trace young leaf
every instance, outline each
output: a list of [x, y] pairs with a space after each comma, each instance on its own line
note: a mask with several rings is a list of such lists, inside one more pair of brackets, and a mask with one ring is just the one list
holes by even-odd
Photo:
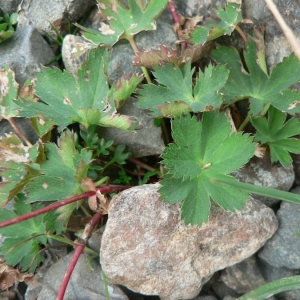
[[[58, 69], [54, 69], [44, 68], [42, 73], [37, 73], [36, 93], [44, 102], [36, 102], [26, 98], [16, 103], [23, 108], [19, 115], [26, 117], [39, 117], [43, 119], [51, 120], [61, 127], [65, 127], [70, 124], [78, 122], [87, 127], [94, 124], [97, 125], [117, 127], [124, 130], [136, 127], [136, 123], [128, 116], [117, 114], [113, 97], [113, 90], [109, 90], [106, 73], [107, 73], [108, 52], [103, 49], [99, 48], [90, 52], [88, 58], [87, 63], [83, 64], [76, 77], [67, 72], [63, 72]], [[139, 82], [135, 81], [136, 85]]]
[[41, 150], [38, 148], [41, 147], [37, 144], [32, 147], [24, 146], [21, 140], [14, 134], [8, 134], [7, 136], [0, 139], [0, 176], [2, 177], [2, 181], [0, 183], [0, 206], [5, 204], [16, 196], [30, 180], [39, 174], [38, 166], [35, 162]]
[[[5, 239], [0, 248], [0, 255], [3, 255], [7, 263], [12, 266], [19, 264], [22, 270], [25, 271], [33, 272], [36, 268], [43, 260], [43, 256], [39, 252], [41, 249], [39, 244], [46, 245], [49, 239], [43, 234], [47, 231], [42, 219], [42, 215], [29, 219], [21, 223], [18, 223], [14, 225], [0, 229], [0, 233], [5, 237]], [[14, 211], [6, 209], [0, 210], [0, 218], [2, 221], [14, 218], [22, 215], [31, 212], [31, 205], [25, 203], [23, 198], [21, 196], [15, 199]], [[40, 207], [34, 207], [34, 209], [38, 209]]]
[[82, 190], [80, 186], [82, 180], [86, 178], [89, 165], [91, 161], [92, 153], [84, 148], [79, 152], [75, 149], [74, 138], [74, 134], [69, 131], [64, 131], [58, 141], [58, 147], [52, 143], [45, 144], [47, 159], [40, 167], [40, 171], [41, 175], [33, 179], [27, 184], [25, 189], [27, 196], [27, 202], [60, 200], [70, 196], [82, 193]]
[[182, 217], [186, 224], [196, 224], [200, 225], [208, 220], [210, 209], [210, 200], [212, 200], [225, 209], [233, 211], [242, 208], [249, 197], [248, 193], [234, 188], [215, 184], [213, 181], [222, 178], [226, 178], [234, 183], [237, 180], [228, 175], [242, 166], [253, 156], [255, 149], [255, 145], [249, 135], [240, 133], [232, 133], [230, 125], [225, 115], [213, 111], [204, 113], [202, 123], [197, 122], [196, 117], [189, 117], [175, 119], [172, 123], [172, 135], [176, 144], [170, 144], [162, 155], [163, 163], [169, 171], [167, 175], [161, 182], [160, 194], [165, 201], [173, 203], [183, 201], [182, 208]]
[[223, 35], [228, 35], [232, 33], [238, 23], [242, 21], [241, 9], [241, 5], [234, 3], [229, 2], [224, 11], [221, 7], [215, 12], [220, 21], [217, 22], [213, 20], [209, 22], [205, 25], [196, 28], [191, 31], [189, 30], [185, 31], [183, 38], [190, 40], [193, 43], [198, 45], [217, 38]]
[[191, 69], [191, 63], [186, 63], [181, 70], [179, 67], [167, 64], [162, 67], [154, 67], [154, 74], [157, 80], [160, 85], [149, 84], [143, 85], [137, 106], [141, 108], [146, 108], [151, 110], [154, 116], [169, 116], [169, 105], [177, 106], [183, 104], [182, 109], [177, 111], [177, 115], [190, 111], [196, 112], [205, 111], [220, 107], [222, 103], [222, 95], [218, 92], [224, 85], [228, 76], [228, 70], [223, 66], [214, 67], [210, 65], [205, 69], [204, 74], [200, 71], [194, 88], [191, 80], [195, 69]]
[[3, 70], [0, 70], [0, 120], [4, 119], [8, 119], [12, 117], [14, 117], [18, 115], [18, 111], [20, 108], [12, 101], [16, 99], [18, 91], [18, 84], [15, 80], [15, 73], [6, 65], [5, 65]]
[[248, 47], [244, 54], [245, 61], [248, 72], [243, 67], [242, 61], [238, 53], [235, 49], [222, 46], [212, 51], [212, 56], [218, 63], [225, 64], [230, 70], [230, 74], [227, 82], [221, 92], [224, 93], [225, 103], [229, 104], [248, 97], [250, 101], [250, 114], [254, 116], [258, 115], [263, 110], [265, 106], [272, 105], [278, 109], [292, 114], [300, 111], [298, 104], [300, 96], [298, 92], [287, 89], [293, 84], [297, 83], [300, 79], [300, 62], [293, 53], [279, 64], [274, 67], [270, 75], [266, 74], [260, 67], [262, 65], [257, 63], [257, 49], [254, 41], [250, 37]]
[[289, 166], [292, 161], [289, 152], [300, 154], [300, 140], [295, 138], [290, 137], [300, 134], [300, 123], [298, 119], [294, 118], [291, 119], [286, 122], [286, 115], [282, 112], [271, 106], [269, 107], [268, 113], [268, 117], [252, 118], [251, 122], [257, 131], [255, 136], [255, 140], [268, 145], [270, 149], [271, 159], [272, 162], [275, 162], [279, 161], [283, 166]]
[[107, 45], [112, 46], [120, 39], [130, 37], [142, 31], [155, 30], [156, 28], [155, 18], [159, 15], [166, 5], [169, 0], [150, 0], [146, 6], [142, 4], [144, 1], [128, 0], [128, 9], [121, 4], [119, 0], [98, 0], [99, 4], [98, 6], [104, 22], [101, 22], [101, 27], [99, 31], [94, 29], [89, 29], [79, 25], [76, 25], [85, 31], [82, 35], [91, 42], [96, 45]]

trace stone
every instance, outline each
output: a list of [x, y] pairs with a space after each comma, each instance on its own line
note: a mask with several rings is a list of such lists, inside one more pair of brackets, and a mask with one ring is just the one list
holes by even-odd
[[137, 100], [133, 98], [128, 98], [118, 111], [119, 113], [136, 117], [137, 121], [141, 124], [142, 128], [137, 130], [124, 131], [119, 129], [108, 127], [99, 127], [98, 131], [99, 135], [107, 140], [114, 140], [115, 144], [124, 144], [131, 153], [133, 157], [140, 157], [152, 155], [160, 155], [164, 150], [165, 146], [162, 137], [162, 132], [161, 127], [155, 126], [153, 118], [146, 113], [148, 111], [137, 108], [135, 104]]
[[68, 22], [72, 23], [77, 21], [87, 12], [88, 12], [95, 3], [95, 0], [71, 0], [55, 1], [33, 0], [24, 0], [20, 6], [18, 27], [23, 27], [27, 25], [31, 25], [35, 27], [42, 33], [45, 31], [55, 36], [56, 36], [55, 32], [52, 29], [50, 23], [52, 23], [58, 31], [63, 34], [67, 32], [67, 28]]
[[20, 3], [20, 0], [0, 0], [0, 7], [4, 13], [6, 13], [10, 14], [14, 12], [17, 12], [19, 3]]
[[[299, 221], [300, 217], [300, 205], [286, 202], [283, 201], [277, 213], [277, 217], [279, 222], [279, 226], [278, 230], [270, 240], [266, 243], [264, 247], [259, 253], [259, 257], [266, 262], [272, 266], [277, 268], [281, 267], [285, 267], [291, 269], [300, 269], [300, 239], [297, 235], [300, 231], [300, 225]], [[294, 189], [291, 191], [300, 195], [300, 187], [298, 187]]]
[[[254, 157], [242, 168], [232, 173], [233, 176], [239, 180], [239, 181], [267, 187], [285, 191], [289, 191], [293, 184], [295, 176], [292, 165], [288, 167], [284, 167], [278, 163], [279, 164], [273, 163], [272, 164], [269, 156], [265, 156], [264, 158], [260, 158]], [[280, 200], [275, 199], [257, 195], [255, 195], [255, 199], [262, 201], [266, 205], [271, 207], [276, 204], [280, 202]]]
[[[269, 282], [283, 278], [288, 277], [294, 276], [299, 274], [299, 270], [292, 270], [284, 267], [276, 268], [270, 265], [266, 262], [262, 260], [261, 260], [260, 264], [260, 268], [265, 279]], [[287, 291], [276, 294], [276, 299], [285, 300], [299, 300], [300, 298], [300, 290], [294, 290], [290, 291]]]
[[252, 255], [273, 235], [277, 228], [277, 220], [272, 210], [256, 200], [250, 200], [241, 211], [233, 212], [225, 211], [213, 204], [210, 220], [201, 226], [186, 226], [180, 216], [180, 204], [172, 204], [161, 201], [158, 191], [160, 185], [157, 183], [152, 185], [145, 185], [128, 189], [115, 196], [109, 208], [109, 216], [103, 236], [100, 253], [101, 265], [110, 282], [123, 285], [136, 292], [148, 295], [158, 295], [163, 299], [189, 299], [197, 296], [203, 284], [211, 277], [214, 272], [235, 264]]
[[254, 256], [252, 256], [239, 263], [227, 268], [223, 270], [220, 278], [226, 285], [232, 289], [237, 293], [241, 295], [250, 291], [266, 283], [266, 282], [259, 269], [259, 265], [258, 265]]
[[[84, 299], [93, 300], [106, 300], [105, 285], [104, 287], [102, 272], [99, 264], [93, 259], [92, 265], [94, 270], [91, 270], [88, 265], [89, 255], [84, 253], [80, 257], [73, 272], [64, 297], [64, 300]], [[57, 294], [64, 276], [67, 268], [73, 256], [73, 252], [71, 252], [49, 268], [43, 278], [39, 278], [42, 288], [39, 290], [38, 296], [32, 292], [32, 289], [29, 282], [29, 288], [26, 294], [26, 300], [31, 300], [35, 299], [40, 300], [46, 299], [48, 300], [57, 299]], [[109, 284], [108, 289], [111, 300], [128, 300], [128, 298], [119, 287]]]
[[17, 29], [15, 33], [10, 39], [6, 40], [0, 44], [0, 69], [6, 64], [15, 72], [16, 81], [22, 86], [27, 79], [32, 79], [35, 77], [35, 73], [41, 71], [41, 65], [44, 65], [50, 61], [55, 57], [54, 53], [38, 31], [33, 26], [25, 26], [25, 27]]

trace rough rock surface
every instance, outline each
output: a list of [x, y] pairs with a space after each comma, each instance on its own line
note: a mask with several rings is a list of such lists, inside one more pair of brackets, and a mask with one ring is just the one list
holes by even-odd
[[32, 79], [35, 77], [35, 73], [41, 71], [41, 65], [44, 65], [55, 57], [54, 53], [38, 31], [34, 27], [30, 26], [26, 26], [22, 28], [19, 28], [15, 33], [10, 39], [6, 40], [0, 44], [0, 68], [5, 64], [9, 65], [10, 68], [15, 72], [16, 76], [16, 80], [21, 86], [28, 79]]
[[[271, 239], [267, 242], [262, 250], [259, 254], [259, 257], [264, 260], [272, 266], [277, 268], [282, 267], [293, 269], [300, 269], [300, 257], [299, 253], [300, 245], [300, 238], [296, 234], [300, 232], [300, 205], [290, 203], [286, 202], [282, 202], [280, 208], [277, 213], [277, 217], [279, 222], [279, 226], [278, 230]], [[300, 195], [300, 187], [298, 187], [292, 191]]]
[[[250, 160], [244, 167], [233, 173], [234, 177], [240, 181], [257, 185], [273, 188], [280, 190], [289, 191], [293, 184], [295, 176], [292, 165], [286, 168], [279, 164], [272, 164], [269, 157], [267, 156], [262, 159], [255, 157]], [[256, 195], [255, 198], [261, 201], [266, 205], [271, 206], [279, 202], [279, 200], [272, 198], [265, 197]]]
[[[105, 300], [107, 299], [105, 291], [105, 287], [103, 281], [102, 272], [99, 264], [93, 261], [92, 265], [95, 270], [91, 270], [88, 265], [89, 254], [82, 254], [74, 270], [67, 288], [64, 300], [86, 299], [91, 300]], [[34, 282], [30, 285], [26, 295], [26, 300], [34, 300], [32, 299], [42, 300], [46, 299], [51, 300], [57, 299], [57, 293], [58, 291], [67, 268], [73, 256], [73, 251], [49, 268], [41, 282]], [[128, 298], [119, 287], [109, 284], [108, 289], [111, 299], [116, 300], [128, 300]], [[42, 284], [39, 289], [38, 284]], [[36, 291], [39, 292], [37, 298]]]
[[109, 209], [109, 219], [102, 239], [101, 254], [101, 261], [102, 267], [111, 283], [124, 285], [133, 290], [145, 294], [156, 294], [165, 299], [187, 299], [197, 296], [202, 286], [214, 272], [237, 263], [250, 256], [255, 252], [273, 235], [277, 228], [277, 220], [272, 210], [255, 200], [248, 201], [247, 206], [242, 210], [235, 213], [225, 211], [213, 205], [210, 221], [202, 226], [186, 226], [180, 217], [180, 206], [162, 202], [158, 192], [159, 184], [145, 185], [129, 189], [115, 197]]
[[56, 1], [34, 0], [24, 0], [21, 5], [21, 9], [19, 13], [19, 21], [18, 26], [21, 27], [28, 25], [31, 25], [35, 27], [42, 33], [43, 30], [47, 32], [51, 32], [55, 37], [55, 34], [51, 27], [50, 22], [54, 25], [57, 30], [62, 33], [66, 31], [68, 22], [73, 22], [77, 21], [95, 4], [96, 0], [68, 0]]
[[0, 7], [4, 13], [6, 13], [10, 14], [14, 12], [17, 12], [17, 9], [20, 2], [20, 0], [0, 0]]

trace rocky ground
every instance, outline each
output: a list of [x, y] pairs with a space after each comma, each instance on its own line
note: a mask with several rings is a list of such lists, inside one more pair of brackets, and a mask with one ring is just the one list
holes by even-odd
[[[90, 241], [90, 247], [99, 253], [101, 240], [101, 263], [110, 281], [109, 292], [112, 299], [158, 299], [157, 295], [162, 299], [231, 300], [269, 281], [298, 274], [300, 269], [300, 238], [295, 234], [300, 232], [300, 206], [259, 197], [252, 199], [244, 209], [235, 214], [216, 210], [215, 215], [201, 228], [184, 226], [180, 218], [179, 208], [162, 202], [157, 193], [158, 183], [143, 188], [137, 187], [124, 192], [113, 201], [105, 233], [103, 227], [95, 233]], [[41, 68], [55, 57], [55, 47], [44, 37], [44, 31], [54, 34], [48, 22], [52, 22], [60, 32], [65, 33], [67, 20], [76, 22], [86, 15], [85, 25], [97, 29], [99, 25], [94, 0], [55, 1], [33, 0], [24, 0], [19, 8], [19, 23], [17, 31], [12, 38], [0, 44], [0, 67], [7, 63], [15, 72], [17, 82], [21, 85], [28, 79], [32, 79]], [[105, 129], [102, 133], [105, 137], [127, 145], [134, 157], [162, 154], [164, 147], [160, 129], [154, 126], [151, 118], [143, 111], [134, 106], [135, 99], [131, 99], [122, 109], [124, 114], [137, 116], [144, 128], [131, 134], [112, 129]], [[294, 165], [287, 168], [272, 164], [267, 160], [254, 159], [234, 175], [242, 181], [262, 185], [300, 194], [300, 156], [294, 156]], [[255, 25], [264, 25], [266, 29], [267, 60], [270, 67], [282, 60], [291, 50], [276, 22], [262, 0], [243, 0], [243, 16], [253, 21]], [[88, 256], [83, 255], [77, 265], [68, 288], [65, 299], [106, 299], [105, 295], [101, 265], [93, 260], [93, 272], [87, 265]], [[55, 264], [49, 253], [49, 263], [41, 267], [28, 287], [24, 299], [55, 299], [61, 281], [72, 254], [61, 251], [60, 258]], [[177, 39], [172, 27], [173, 21], [167, 8], [157, 21], [157, 30], [138, 34], [136, 39], [139, 49], [157, 48], [161, 44], [172, 47]], [[132, 66], [133, 51], [127, 42], [119, 42], [113, 49], [109, 69], [109, 81], [114, 82], [124, 73], [134, 73], [140, 69]], [[210, 16], [219, 5], [224, 5], [227, 1], [193, 0], [174, 0], [178, 12], [188, 18], [197, 15]], [[294, 31], [300, 42], [300, 5], [297, 0], [275, 1], [288, 24]], [[83, 38], [68, 35], [65, 40], [62, 52], [65, 66], [71, 72], [75, 72], [81, 61], [71, 59], [72, 47]], [[33, 142], [37, 138], [26, 119], [17, 118], [16, 122], [25, 135]], [[19, 0], [0, 0], [0, 8], [9, 13], [18, 10]], [[300, 300], [300, 290], [280, 293], [271, 299], [290, 300]], [[0, 136], [14, 129], [3, 119], [0, 123]], [[124, 214], [130, 208], [134, 213]], [[119, 284], [136, 292], [131, 292]]]

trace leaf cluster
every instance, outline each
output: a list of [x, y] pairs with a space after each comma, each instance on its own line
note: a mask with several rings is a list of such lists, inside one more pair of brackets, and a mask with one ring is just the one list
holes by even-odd
[[0, 43], [5, 40], [9, 38], [14, 34], [16, 25], [18, 21], [18, 15], [17, 13], [13, 13], [10, 15], [7, 13], [4, 14], [0, 8]]

